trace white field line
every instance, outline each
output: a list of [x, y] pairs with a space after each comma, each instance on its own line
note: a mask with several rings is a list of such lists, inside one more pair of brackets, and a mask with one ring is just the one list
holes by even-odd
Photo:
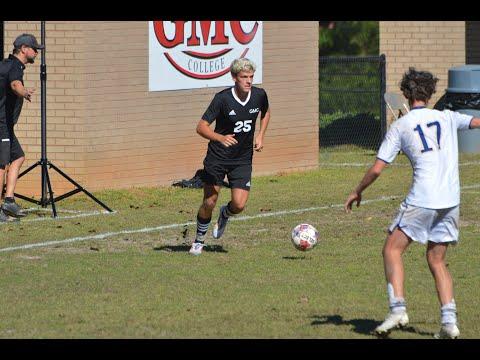
[[[369, 167], [373, 165], [374, 164], [373, 162], [369, 163], [335, 163], [321, 162], [320, 161], [319, 166], [328, 167]], [[389, 166], [403, 167], [412, 166], [409, 164], [402, 164], [392, 163], [394, 164], [389, 164]]]
[[[46, 208], [37, 208], [31, 207], [33, 208], [29, 208], [25, 209], [26, 212], [30, 212], [41, 211], [46, 212], [50, 212], [53, 210]], [[79, 214], [84, 212], [80, 210], [71, 210], [59, 209], [58, 208], [57, 213], [77, 213]]]
[[[77, 216], [58, 216], [55, 218], [52, 217], [27, 220], [23, 220], [22, 222], [43, 221], [57, 219], [55, 220], [65, 219], [69, 219], [77, 217], [81, 217], [97, 215], [102, 214], [110, 214], [108, 211], [101, 211], [85, 212], [78, 210], [59, 209], [56, 213], [65, 213], [80, 214]], [[373, 165], [373, 163], [320, 163], [320, 166], [343, 167], [365, 167]], [[50, 212], [53, 210], [46, 208], [35, 208], [34, 207], [25, 209], [26, 212], [32, 212], [37, 211]], [[480, 161], [468, 162], [458, 164], [461, 166], [476, 165], [480, 165]], [[394, 163], [388, 166], [408, 167], [412, 165], [408, 164], [400, 164]], [[114, 210], [111, 214], [116, 213]]]
[[103, 211], [95, 211], [83, 213], [81, 213], [73, 215], [62, 216], [58, 216], [55, 218], [51, 217], [47, 217], [31, 219], [26, 219], [21, 221], [21, 223], [36, 222], [41, 221], [56, 220], [71, 219], [76, 218], [87, 217], [97, 215], [107, 215], [114, 214], [118, 213], [116, 211], [110, 212], [109, 212], [105, 210]]
[[[320, 161], [319, 166], [332, 167], [369, 167], [373, 165], [373, 162], [369, 163], [335, 163], [325, 162], [321, 162]], [[459, 163], [459, 166], [461, 166], [480, 165], [480, 161], [473, 161], [469, 162]], [[393, 163], [388, 165], [388, 166], [403, 167], [411, 167], [411, 164]]]
[[[125, 230], [81, 237], [77, 237], [61, 240], [54, 240], [40, 243], [30, 244], [4, 248], [0, 248], [0, 252], [4, 252], [29, 249], [39, 247], [77, 242], [79, 241], [96, 240], [102, 240], [114, 236], [141, 233], [146, 233], [187, 226], [195, 225], [197, 222], [188, 222], [184, 223], [178, 223], [146, 228]], [[286, 215], [295, 214], [304, 212], [328, 209], [333, 208], [340, 208], [344, 206], [344, 204], [332, 204], [332, 205], [280, 211], [247, 216], [241, 216], [232, 218], [231, 221], [243, 221], [252, 219]], [[400, 197], [399, 195], [394, 195], [390, 196], [386, 196], [375, 199], [363, 200], [361, 204], [365, 204], [390, 200], [393, 200]], [[464, 186], [460, 189], [471, 189], [480, 188], [480, 184], [470, 185]]]
[[472, 189], [480, 188], [480, 184], [475, 184], [473, 185], [469, 185], [463, 186], [462, 185], [461, 190], [465, 190]]
[[[61, 240], [55, 240], [39, 243], [22, 245], [13, 247], [1, 248], [0, 252], [4, 252], [18, 250], [22, 250], [40, 247], [77, 242], [79, 241], [96, 240], [102, 240], [114, 236], [141, 233], [146, 233], [187, 226], [196, 225], [196, 222], [187, 222], [185, 223], [178, 223], [146, 228], [125, 230], [81, 237], [77, 237]], [[232, 218], [231, 221], [243, 221], [252, 219], [301, 213], [304, 212], [319, 210], [334, 208], [343, 207], [343, 204], [333, 204], [333, 205], [314, 207], [301, 209], [289, 210], [260, 214], [249, 216], [243, 216]], [[398, 196], [387, 196], [369, 200], [363, 200], [361, 204], [365, 204], [395, 199]]]
[[473, 161], [469, 162], [459, 163], [459, 166], [463, 166], [476, 165], [480, 165], [480, 162], [478, 161]]

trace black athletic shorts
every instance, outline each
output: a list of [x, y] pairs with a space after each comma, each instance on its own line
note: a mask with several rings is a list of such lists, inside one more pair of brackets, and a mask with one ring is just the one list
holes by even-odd
[[204, 160], [204, 171], [201, 176], [203, 183], [211, 185], [222, 185], [226, 174], [230, 187], [231, 188], [238, 188], [246, 190], [250, 190], [251, 182], [252, 164], [232, 165], [219, 164], [210, 160]]
[[22, 148], [19, 142], [12, 129], [9, 128], [0, 124], [0, 169], [4, 169], [7, 165], [21, 157], [25, 156]]

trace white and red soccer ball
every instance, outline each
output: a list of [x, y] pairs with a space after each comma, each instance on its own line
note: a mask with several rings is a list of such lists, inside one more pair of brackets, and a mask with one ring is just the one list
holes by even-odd
[[292, 242], [296, 249], [303, 251], [307, 251], [313, 249], [317, 245], [319, 238], [319, 234], [315, 227], [309, 224], [298, 224], [292, 231], [291, 238]]

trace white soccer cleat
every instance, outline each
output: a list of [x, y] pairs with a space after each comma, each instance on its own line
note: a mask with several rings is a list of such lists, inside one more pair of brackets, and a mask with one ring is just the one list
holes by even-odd
[[204, 243], [196, 242], [194, 242], [191, 247], [189, 251], [190, 254], [195, 255], [200, 255], [202, 252], [202, 250], [205, 245]]
[[460, 333], [460, 332], [456, 324], [443, 324], [441, 328], [439, 333], [435, 334], [433, 338], [440, 339], [455, 339], [459, 337]]
[[380, 336], [385, 336], [389, 334], [392, 329], [404, 327], [408, 324], [409, 320], [408, 316], [406, 312], [402, 312], [398, 313], [389, 313], [383, 323], [375, 329], [375, 333]]

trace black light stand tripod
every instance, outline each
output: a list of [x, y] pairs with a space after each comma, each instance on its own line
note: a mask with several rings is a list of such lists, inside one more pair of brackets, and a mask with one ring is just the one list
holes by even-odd
[[[41, 88], [41, 159], [37, 162], [19, 174], [18, 179], [19, 179], [38, 166], [41, 166], [41, 197], [39, 201], [16, 193], [13, 195], [23, 200], [40, 205], [44, 208], [51, 204], [54, 218], [57, 214], [55, 203], [79, 192], [83, 192], [109, 212], [114, 212], [110, 208], [85, 189], [62, 171], [47, 159], [46, 138], [47, 138], [46, 129], [46, 80], [47, 76], [45, 60], [46, 49], [45, 36], [45, 21], [41, 21], [41, 42], [44, 46], [41, 56], [41, 66], [40, 70]], [[54, 199], [52, 188], [48, 171], [48, 167], [52, 168], [64, 178], [76, 187], [75, 189], [55, 198]]]

